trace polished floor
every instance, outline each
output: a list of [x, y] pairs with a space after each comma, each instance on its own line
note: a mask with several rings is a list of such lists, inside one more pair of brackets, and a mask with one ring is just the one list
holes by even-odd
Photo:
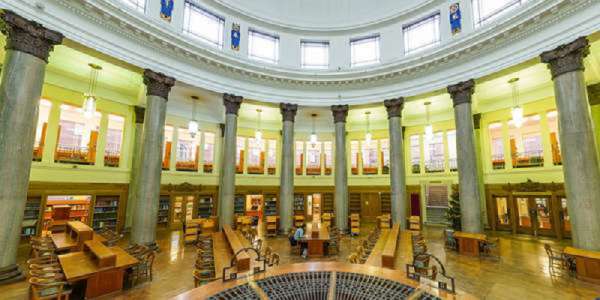
[[[526, 236], [515, 236], [499, 233], [501, 257], [500, 261], [460, 256], [452, 252], [448, 252], [443, 248], [442, 227], [426, 227], [423, 232], [430, 252], [443, 262], [449, 275], [456, 277], [457, 289], [484, 299], [595, 299], [600, 296], [600, 286], [587, 283], [566, 275], [553, 275], [549, 274], [547, 258], [543, 248], [544, 241], [552, 244], [557, 247], [566, 246], [570, 241], [558, 243], [551, 240], [538, 239]], [[158, 241], [161, 251], [157, 256], [154, 267], [154, 280], [118, 294], [104, 297], [101, 299], [167, 299], [193, 288], [192, 271], [195, 258], [195, 250], [193, 245], [183, 246], [181, 232], [163, 229], [158, 231]], [[305, 261], [300, 256], [290, 255], [289, 243], [285, 237], [266, 239], [265, 244], [270, 246], [281, 255], [281, 264]], [[28, 286], [24, 281], [8, 285], [0, 286], [0, 299], [27, 299]], [[341, 253], [321, 260], [344, 261], [353, 248], [358, 244], [359, 238], [343, 237], [341, 243]], [[23, 264], [28, 253], [27, 244], [23, 244], [19, 252], [19, 261]], [[364, 225], [360, 234], [364, 236], [373, 225]], [[121, 242], [126, 246], [127, 240]], [[401, 262], [396, 264], [400, 269]]]

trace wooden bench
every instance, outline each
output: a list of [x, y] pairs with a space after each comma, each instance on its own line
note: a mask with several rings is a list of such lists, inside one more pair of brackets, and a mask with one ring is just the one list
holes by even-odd
[[388, 235], [387, 240], [381, 254], [381, 266], [387, 268], [394, 269], [397, 248], [400, 231], [399, 223], [393, 226]]
[[222, 232], [216, 232], [212, 234], [213, 246], [213, 250], [215, 273], [215, 277], [218, 278], [222, 276], [223, 267], [224, 268], [229, 266], [233, 255], [224, 233]]
[[381, 257], [387, 241], [390, 231], [390, 229], [381, 229], [380, 234], [376, 243], [371, 251], [371, 252], [365, 264], [377, 267], [381, 267], [382, 265], [382, 261]]
[[600, 284], [600, 252], [582, 249], [571, 247], [565, 247], [564, 254], [575, 258], [576, 267], [577, 273], [577, 277], [579, 279], [597, 284]]
[[[238, 234], [228, 225], [223, 225], [223, 231], [231, 249], [234, 255], [239, 251], [245, 248]], [[250, 268], [250, 257], [245, 251], [238, 254], [236, 258], [237, 272], [247, 272]]]
[[480, 243], [486, 241], [488, 237], [484, 234], [476, 233], [471, 233], [456, 231], [453, 235], [457, 242], [458, 246], [458, 250], [460, 254], [471, 256], [480, 256]]

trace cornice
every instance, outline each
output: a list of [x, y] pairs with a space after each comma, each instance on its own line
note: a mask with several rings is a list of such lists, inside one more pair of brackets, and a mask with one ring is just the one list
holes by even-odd
[[[108, 31], [135, 42], [156, 49], [156, 57], [142, 57], [128, 49], [122, 48], [115, 42], [78, 28], [73, 24], [68, 24], [40, 16], [38, 20], [50, 22], [69, 38], [107, 54], [144, 68], [152, 68], [174, 77], [181, 81], [218, 92], [234, 92], [248, 98], [274, 102], [307, 103], [315, 105], [328, 105], [340, 103], [338, 92], [333, 95], [332, 90], [344, 91], [344, 102], [349, 104], [379, 101], [399, 96], [408, 96], [443, 88], [449, 83], [440, 79], [432, 79], [430, 75], [478, 58], [486, 54], [523, 40], [595, 3], [591, 0], [582, 1], [556, 0], [529, 2], [514, 14], [443, 44], [439, 47], [384, 64], [368, 68], [337, 71], [309, 72], [304, 70], [270, 66], [250, 61], [201, 44], [197, 41], [130, 10], [117, 6], [111, 2], [99, 0], [51, 0], [86, 20], [100, 25]], [[538, 56], [543, 51], [554, 47], [543, 45], [544, 49], [529, 47], [529, 52], [510, 53], [510, 57], [497, 64], [482, 63], [480, 68], [472, 68], [462, 72], [455, 72], [449, 80], [456, 82], [470, 78], [477, 78]], [[161, 60], [162, 54], [169, 55], [189, 65], [190, 70], [173, 70]], [[231, 79], [232, 83], [225, 83], [217, 78], [199, 78], [194, 71], [199, 69]], [[580, 35], [597, 31], [600, 22], [576, 29]], [[409, 88], [399, 89], [392, 85], [416, 79], [422, 83]], [[553, 46], [558, 42], [566, 42], [570, 40], [569, 31], [553, 37]], [[263, 90], [241, 86], [234, 81], [271, 87]], [[28, 4], [4, 4], [21, 7]]]

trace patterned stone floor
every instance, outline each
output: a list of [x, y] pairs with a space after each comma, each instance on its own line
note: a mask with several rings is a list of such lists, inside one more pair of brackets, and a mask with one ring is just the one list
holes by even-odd
[[[457, 288], [466, 292], [484, 299], [595, 299], [600, 296], [600, 286], [586, 283], [566, 275], [558, 276], [550, 276], [547, 259], [542, 245], [545, 241], [558, 247], [567, 245], [569, 241], [559, 242], [526, 236], [515, 236], [507, 234], [499, 234], [501, 257], [500, 261], [467, 257], [443, 250], [442, 227], [426, 227], [424, 233], [430, 252], [436, 256], [445, 264], [448, 274], [456, 278]], [[142, 284], [132, 289], [117, 294], [104, 297], [101, 299], [166, 299], [193, 288], [193, 284], [191, 272], [193, 267], [195, 250], [193, 245], [183, 246], [181, 232], [163, 229], [158, 231], [158, 241], [161, 251], [156, 258], [154, 268], [154, 281]], [[281, 255], [281, 264], [305, 261], [301, 257], [290, 254], [289, 243], [285, 237], [268, 238], [264, 244], [270, 246]], [[8, 285], [0, 286], [0, 299], [28, 299], [28, 285], [24, 281]], [[343, 237], [340, 254], [319, 260], [344, 261], [351, 251], [358, 243], [359, 238]], [[28, 254], [28, 245], [23, 243], [19, 253], [19, 263], [24, 264]], [[361, 235], [365, 235], [372, 226], [367, 224], [362, 227]], [[127, 244], [126, 238], [122, 243]]]

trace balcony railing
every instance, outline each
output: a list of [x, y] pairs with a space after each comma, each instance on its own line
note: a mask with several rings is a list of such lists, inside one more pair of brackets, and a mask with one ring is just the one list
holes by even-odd
[[458, 170], [457, 163], [457, 158], [450, 158], [448, 161], [449, 168], [451, 172], [456, 172]]
[[445, 168], [443, 159], [434, 159], [436, 160], [431, 160], [425, 161], [425, 172], [428, 173], [444, 172]]
[[492, 155], [492, 168], [497, 170], [498, 169], [505, 169], [505, 162], [504, 155], [502, 154], [498, 154], [496, 155]]
[[543, 166], [544, 161], [542, 149], [537, 151], [521, 152], [513, 153], [513, 167], [515, 168], [538, 167]]
[[106, 150], [104, 156], [104, 165], [110, 167], [117, 167], [119, 166], [120, 156], [120, 151], [112, 150]]
[[95, 156], [95, 148], [92, 152], [88, 147], [65, 145], [58, 144], [56, 148], [55, 158], [55, 162], [59, 162], [81, 164], [94, 164]]

